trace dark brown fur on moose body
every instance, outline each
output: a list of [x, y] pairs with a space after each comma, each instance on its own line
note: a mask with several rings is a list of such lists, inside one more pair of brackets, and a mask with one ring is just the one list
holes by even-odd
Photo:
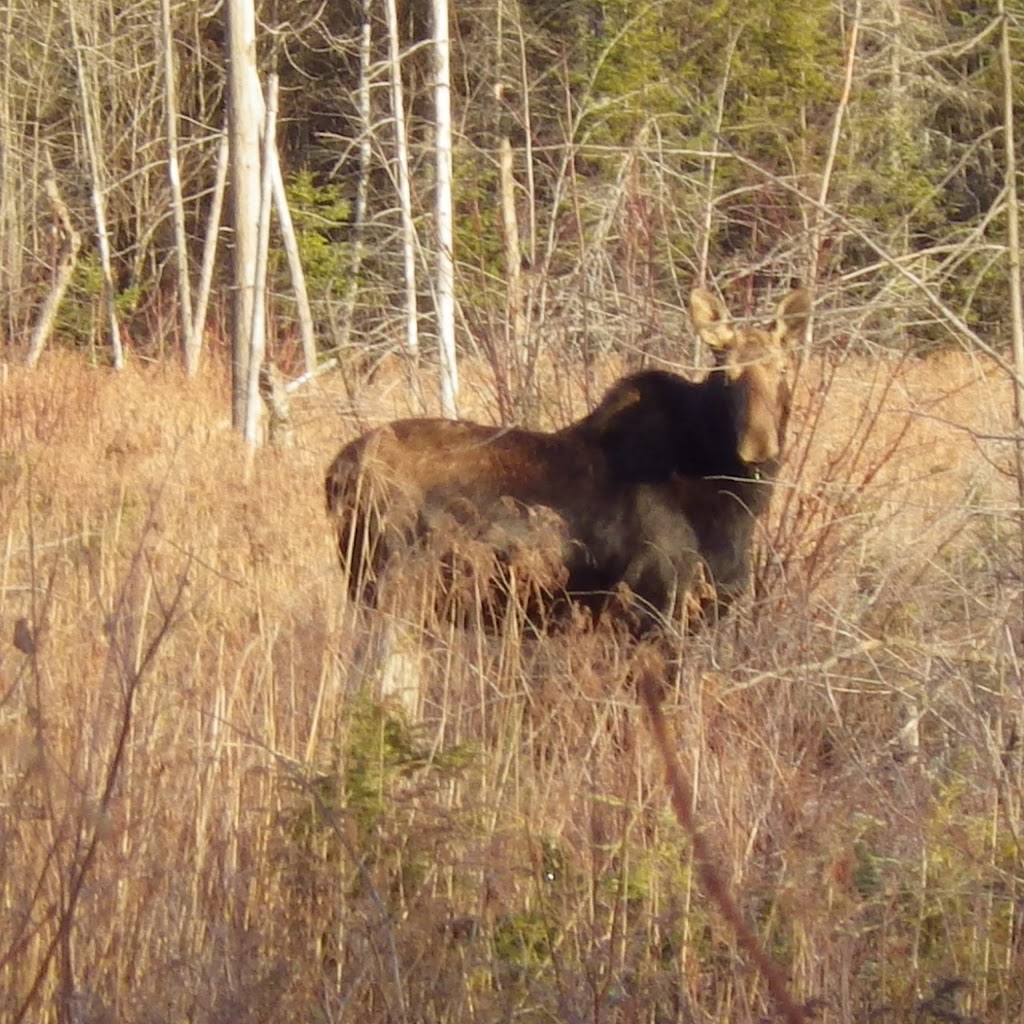
[[716, 365], [700, 383], [663, 371], [642, 371], [617, 381], [592, 412], [562, 430], [549, 433], [438, 419], [403, 419], [372, 430], [342, 448], [326, 477], [327, 504], [336, 524], [340, 559], [354, 595], [373, 596], [388, 566], [419, 545], [438, 543], [440, 533], [456, 528], [493, 552], [495, 564], [508, 566], [553, 523], [561, 594], [599, 614], [619, 584], [627, 584], [648, 620], [672, 615], [702, 566], [724, 606], [747, 585], [756, 519], [766, 508], [781, 455], [789, 409], [785, 341], [801, 335], [811, 307], [808, 294], [798, 289], [781, 300], [771, 329], [734, 326], [722, 301], [700, 288], [691, 294], [691, 315], [701, 338], [715, 351]]

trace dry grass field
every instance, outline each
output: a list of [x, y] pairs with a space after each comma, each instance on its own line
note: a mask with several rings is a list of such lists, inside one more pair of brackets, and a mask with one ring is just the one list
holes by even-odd
[[[247, 482], [243, 447], [226, 426], [227, 373], [215, 366], [190, 385], [172, 368], [89, 369], [79, 356], [52, 354], [35, 373], [8, 367], [0, 385], [0, 1017], [12, 1022], [438, 1022], [757, 1022], [773, 1012], [762, 983], [696, 879], [689, 841], [670, 811], [662, 773], [633, 684], [638, 651], [607, 630], [572, 629], [538, 640], [513, 613], [498, 634], [416, 619], [414, 586], [402, 622], [349, 604], [322, 504], [322, 474], [339, 446], [363, 426], [413, 410], [402, 374], [386, 370], [354, 390], [328, 374], [296, 401], [294, 448], [260, 450]], [[1001, 372], [958, 353], [918, 361], [841, 357], [808, 365], [800, 376], [785, 473], [762, 537], [752, 595], [713, 631], [672, 640], [663, 707], [694, 785], [695, 813], [734, 895], [799, 998], [820, 1022], [1024, 1020], [1024, 818], [1021, 534], [1010, 446], [1012, 394]], [[383, 675], [415, 681], [421, 712], [413, 721], [379, 696]], [[465, 366], [468, 413], [493, 420], [484, 369]], [[579, 409], [585, 399], [562, 381], [564, 402]]]

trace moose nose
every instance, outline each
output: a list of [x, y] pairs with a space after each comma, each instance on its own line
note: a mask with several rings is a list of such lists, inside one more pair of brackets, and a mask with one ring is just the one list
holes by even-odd
[[778, 459], [781, 451], [781, 406], [783, 399], [782, 390], [777, 380], [770, 379], [770, 375], [760, 367], [749, 370], [745, 381], [744, 400], [741, 404], [741, 421], [738, 425], [738, 453], [742, 461], [749, 465], [757, 465]]

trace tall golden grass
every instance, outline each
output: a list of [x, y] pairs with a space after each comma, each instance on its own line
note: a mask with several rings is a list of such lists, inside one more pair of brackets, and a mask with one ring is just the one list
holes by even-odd
[[[354, 390], [325, 378], [300, 403], [294, 449], [261, 451], [247, 483], [243, 448], [226, 424], [227, 384], [221, 367], [188, 384], [173, 368], [94, 372], [74, 356], [54, 354], [33, 374], [10, 368], [0, 392], [0, 1020], [41, 1022], [755, 1021], [769, 1011], [768, 994], [696, 878], [688, 840], [672, 814], [632, 681], [639, 652], [602, 628], [533, 637], [513, 609], [502, 632], [456, 628], [427, 614], [432, 602], [411, 591], [403, 623], [349, 604], [334, 558], [322, 500], [322, 472], [339, 445], [365, 424], [413, 410], [401, 374], [385, 372]], [[1024, 999], [1024, 857], [1021, 846], [1021, 555], [1009, 448], [1011, 392], [1003, 379], [961, 355], [920, 361], [840, 358], [807, 366], [800, 380], [785, 474], [763, 534], [752, 596], [713, 632], [677, 640], [663, 707], [694, 785], [694, 812], [734, 897], [798, 996], [823, 1021], [1018, 1018]], [[378, 697], [386, 660], [416, 684], [421, 711], [414, 720]], [[485, 371], [467, 365], [468, 393], [487, 417]]]

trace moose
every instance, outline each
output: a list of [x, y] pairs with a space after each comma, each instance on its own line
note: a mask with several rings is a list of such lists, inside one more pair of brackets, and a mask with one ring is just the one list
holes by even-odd
[[767, 507], [782, 454], [790, 406], [787, 342], [802, 335], [811, 307], [810, 294], [798, 288], [781, 299], [770, 328], [736, 325], [721, 299], [698, 287], [690, 295], [690, 315], [700, 338], [714, 353], [715, 365], [700, 382], [657, 369], [638, 371], [615, 382], [594, 410], [561, 430], [544, 432], [435, 418], [402, 419], [368, 431], [342, 448], [326, 475], [327, 508], [336, 528], [339, 557], [353, 595], [373, 602], [390, 571], [415, 550], [433, 544], [451, 561], [458, 534], [490, 552], [489, 590], [508, 587], [511, 568], [524, 552], [542, 550], [553, 535], [553, 576], [539, 589], [548, 605], [581, 606], [597, 619], [624, 592], [639, 632], [678, 616], [701, 573], [711, 585], [705, 603], [717, 617], [748, 585], [756, 523]]

